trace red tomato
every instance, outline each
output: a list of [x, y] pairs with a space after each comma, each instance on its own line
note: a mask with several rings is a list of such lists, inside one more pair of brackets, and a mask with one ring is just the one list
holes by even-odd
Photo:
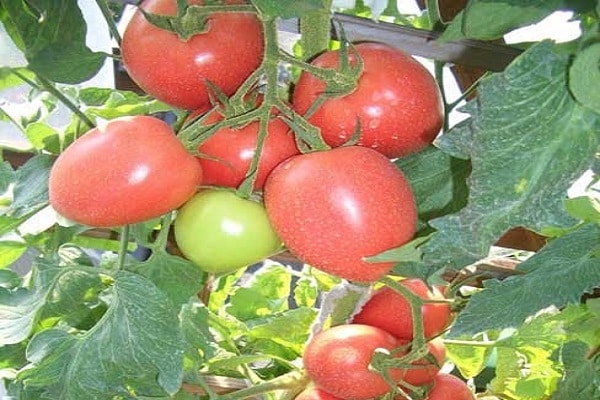
[[[425, 67], [409, 55], [386, 45], [374, 43], [362, 43], [355, 46], [363, 61], [364, 67], [356, 88], [353, 92], [344, 96], [329, 99], [309, 118], [310, 122], [320, 128], [323, 138], [329, 145], [337, 147], [350, 140], [356, 129], [357, 120], [360, 120], [360, 139], [358, 144], [373, 148], [390, 158], [395, 158], [419, 151], [431, 143], [441, 129], [443, 122], [443, 109], [440, 92], [435, 80]], [[327, 89], [325, 83], [305, 71], [300, 77], [293, 92], [293, 106], [300, 114], [304, 114], [314, 102], [317, 97]], [[339, 61], [339, 51], [330, 51], [318, 56], [311, 64], [325, 68], [337, 68]], [[351, 54], [350, 63], [355, 62], [356, 56]]]
[[312, 386], [314, 387], [307, 388], [295, 397], [295, 400], [343, 400], [338, 397], [332, 395], [320, 388]]
[[415, 232], [416, 210], [415, 201], [409, 184], [400, 170], [385, 157], [372, 149], [356, 146], [352, 146], [294, 156], [285, 161], [273, 170], [265, 185], [265, 207], [276, 231], [289, 250], [301, 260], [321, 270], [348, 280], [364, 282], [376, 281], [391, 270], [393, 262], [369, 263], [364, 258], [401, 245], [410, 240]]
[[413, 364], [415, 368], [403, 370], [404, 371], [400, 378], [404, 382], [414, 386], [420, 386], [430, 384], [438, 373], [445, 360], [445, 347], [443, 343], [440, 339], [435, 339], [427, 343], [429, 354], [422, 359], [414, 362]]
[[172, 130], [165, 122], [150, 116], [119, 117], [91, 130], [73, 143], [58, 157], [51, 170], [49, 180], [49, 193], [50, 203], [58, 213], [78, 223], [100, 227], [109, 227], [135, 223], [157, 217], [177, 208], [193, 196], [201, 179], [202, 171], [195, 158], [187, 152]]
[[[236, 188], [241, 184], [245, 177], [255, 153], [259, 131], [259, 121], [254, 121], [240, 128], [231, 128], [225, 127], [218, 130], [198, 147], [198, 151], [205, 156], [199, 158], [204, 174], [203, 184]], [[267, 177], [276, 166], [288, 158], [299, 153], [293, 134], [285, 122], [277, 118], [269, 120], [267, 135], [259, 158], [258, 173], [254, 186], [254, 190], [262, 190]], [[209, 124], [219, 121], [222, 117], [214, 110], [205, 122]]]
[[[366, 325], [347, 324], [349, 325], [339, 325], [320, 332], [311, 339], [305, 349], [303, 355], [304, 366], [309, 376], [317, 386], [329, 393], [340, 398], [357, 400], [374, 398], [390, 392], [390, 387], [380, 374], [370, 368], [371, 360], [376, 349], [391, 351], [401, 345], [397, 339], [380, 329]], [[389, 374], [396, 382], [401, 371], [396, 369], [389, 369]]]
[[427, 400], [475, 400], [475, 396], [464, 381], [454, 375], [446, 374], [438, 374], [434, 379], [434, 384], [428, 395]]
[[[385, 330], [399, 339], [413, 340], [413, 321], [409, 303], [404, 297], [390, 287], [384, 287], [377, 290], [353, 319], [353, 323], [372, 325]], [[424, 332], [426, 338], [431, 338], [442, 332], [449, 322], [451, 312], [449, 304], [439, 303], [424, 304], [421, 310], [423, 316]], [[426, 284], [422, 280], [410, 278], [399, 282], [423, 299], [442, 299], [441, 294], [430, 292]]]
[[[147, 93], [166, 103], [179, 108], [190, 109], [205, 108], [210, 102], [205, 81], [208, 80], [217, 86], [228, 96], [234, 93], [245, 80], [261, 63], [263, 52], [263, 38], [262, 27], [255, 14], [247, 13], [215, 13], [208, 18], [205, 32], [193, 36], [187, 41], [180, 39], [177, 34], [157, 27], [148, 22], [139, 9], [128, 24], [123, 37], [121, 49], [124, 64], [131, 78]], [[140, 5], [145, 11], [155, 14], [176, 16], [177, 0], [146, 0]], [[202, 1], [196, 0], [189, 4], [202, 5]], [[240, 1], [230, 1], [227, 3], [240, 3]]]

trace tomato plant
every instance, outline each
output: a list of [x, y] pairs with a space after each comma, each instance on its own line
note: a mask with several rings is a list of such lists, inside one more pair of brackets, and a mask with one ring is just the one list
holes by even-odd
[[[137, 11], [124, 34], [121, 48], [124, 64], [129, 74], [141, 88], [158, 99], [176, 107], [192, 110], [210, 106], [209, 94], [211, 89], [205, 83], [209, 81], [227, 95], [231, 95], [261, 63], [263, 50], [263, 38], [261, 25], [253, 13], [215, 13], [204, 17], [202, 29], [189, 37], [179, 37], [181, 33], [168, 31], [152, 24], [141, 11]], [[173, 17], [177, 16], [178, 6], [176, 0], [145, 0], [141, 6], [145, 13], [155, 14]], [[168, 63], [155, 61], [168, 55]], [[203, 1], [196, 1], [189, 4], [202, 5]], [[198, 29], [198, 23], [193, 27]]]
[[[485, 399], [596, 399], [599, 392], [600, 349], [598, 150], [600, 142], [600, 1], [538, 1], [470, 0], [454, 8], [451, 1], [244, 1], [0, 0], [0, 154], [0, 396], [19, 400], [42, 399], [281, 400], [327, 393], [338, 398]], [[525, 27], [540, 30], [548, 16], [555, 34], [576, 27], [568, 42], [522, 38], [518, 45], [507, 44]], [[208, 116], [221, 113], [217, 121], [189, 116], [193, 109]], [[198, 152], [204, 154], [206, 177], [201, 177]], [[249, 158], [237, 165], [241, 147]], [[273, 148], [278, 155], [263, 168]], [[554, 19], [568, 14], [569, 24]]]
[[[93, 129], [77, 140], [60, 155], [50, 171], [48, 186], [50, 203], [59, 214], [82, 224], [99, 227], [109, 227], [136, 223], [159, 217], [168, 212], [177, 208], [192, 197], [201, 182], [202, 171], [193, 158], [176, 138], [171, 128], [164, 122], [156, 118], [147, 116], [133, 116], [110, 120], [102, 126]], [[175, 161], [179, 167], [176, 171], [171, 168]]]
[[[198, 147], [199, 159], [204, 175], [204, 184], [236, 188], [242, 183], [250, 169], [252, 160], [255, 154], [259, 135], [260, 125], [258, 120], [238, 128], [224, 127], [219, 129]], [[267, 176], [275, 167], [286, 159], [299, 153], [294, 137], [286, 123], [275, 117], [269, 121], [267, 128], [267, 134], [261, 149], [254, 185], [254, 189], [260, 191], [263, 187]], [[203, 121], [208, 124], [219, 122], [219, 113], [214, 111], [212, 115]]]
[[[441, 97], [436, 81], [424, 66], [405, 53], [389, 46], [378, 43], [359, 43], [354, 48], [356, 54], [350, 53], [349, 62], [354, 64], [359, 56], [362, 61], [363, 68], [356, 87], [351, 93], [340, 96], [328, 96], [324, 102], [309, 118], [312, 123], [320, 128], [324, 139], [329, 144], [336, 147], [350, 141], [357, 129], [360, 133], [358, 144], [372, 148], [391, 158], [408, 155], [423, 149], [429, 145], [440, 131], [444, 119]], [[300, 114], [306, 113], [317, 99], [327, 91], [326, 83], [307, 72], [302, 74], [293, 91], [293, 104]], [[336, 50], [319, 55], [312, 63], [318, 67], [335, 68], [340, 64], [340, 52]]]
[[265, 206], [275, 229], [289, 250], [305, 262], [325, 271], [346, 279], [364, 282], [375, 281], [391, 269], [393, 263], [369, 263], [365, 258], [402, 245], [412, 239], [415, 231], [416, 213], [414, 198], [409, 185], [401, 172], [382, 155], [368, 148], [353, 146], [295, 156], [280, 164], [270, 175], [265, 186]]
[[[413, 340], [413, 321], [409, 301], [401, 294], [389, 287], [383, 287], [376, 292], [353, 318], [353, 322], [375, 326], [385, 330], [399, 339]], [[449, 304], [431, 302], [424, 304], [421, 308], [424, 336], [429, 339], [440, 334], [449, 323], [451, 310]], [[422, 280], [409, 278], [399, 282], [424, 300], [443, 300], [443, 296], [438, 292], [432, 292]]]
[[212, 190], [206, 189], [199, 192], [179, 210], [174, 226], [175, 239], [179, 248], [185, 256], [198, 265], [201, 269], [213, 273], [226, 273], [255, 263], [276, 253], [281, 248], [281, 241], [274, 231], [262, 205], [252, 200], [240, 198], [234, 193], [226, 190]]

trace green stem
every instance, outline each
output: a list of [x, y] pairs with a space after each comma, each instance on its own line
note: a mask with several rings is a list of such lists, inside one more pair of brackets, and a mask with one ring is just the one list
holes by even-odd
[[448, 344], [455, 345], [473, 347], [484, 347], [486, 348], [491, 347], [495, 347], [499, 344], [498, 343], [497, 341], [487, 341], [483, 342], [477, 341], [461, 340], [449, 339], [445, 339], [443, 340], [444, 344]]
[[330, 28], [331, 11], [332, 0], [323, 0], [323, 8], [317, 12], [310, 13], [300, 18], [300, 27], [301, 37], [300, 42], [302, 50], [302, 56], [304, 60], [311, 59], [316, 55], [328, 49], [331, 37]]
[[243, 399], [258, 395], [260, 394], [269, 393], [280, 390], [286, 390], [305, 387], [311, 379], [303, 371], [293, 371], [269, 381], [228, 394], [221, 396], [221, 399], [226, 400], [234, 400]]
[[444, 107], [444, 115], [443, 132], [446, 132], [449, 128], [449, 114], [451, 109], [448, 105], [447, 95], [445, 90], [444, 83], [443, 70], [445, 63], [437, 61], [434, 61], [434, 70], [436, 81], [438, 85], [442, 98]]
[[169, 212], [161, 218], [161, 226], [158, 234], [155, 241], [152, 244], [151, 249], [155, 251], [159, 249], [165, 249], [168, 239], [168, 235], [170, 231], [170, 227], [173, 219], [173, 212]]
[[120, 270], [124, 267], [128, 251], [129, 238], [130, 226], [125, 224], [121, 229], [121, 234], [119, 243], [119, 247], [117, 265], [117, 270]]
[[436, 30], [440, 28], [443, 22], [441, 18], [441, 15], [439, 11], [438, 0], [426, 0], [426, 6], [428, 13], [430, 28], [432, 30]]
[[37, 79], [41, 82], [41, 86], [28, 78], [16, 70], [12, 70], [12, 73], [19, 77], [22, 80], [35, 89], [49, 92], [81, 119], [87, 126], [90, 130], [95, 127], [95, 123], [66, 96], [50, 81], [39, 75], [37, 75]]
[[103, 16], [107, 23], [111, 34], [117, 43], [120, 48], [121, 44], [121, 37], [110, 10], [105, 0], [96, 0], [96, 2], [101, 11]]

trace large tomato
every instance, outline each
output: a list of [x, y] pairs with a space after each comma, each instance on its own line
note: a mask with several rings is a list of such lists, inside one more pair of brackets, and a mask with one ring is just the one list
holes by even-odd
[[[304, 366], [309, 376], [317, 386], [329, 393], [340, 398], [357, 400], [374, 398], [390, 392], [390, 387], [380, 374], [370, 367], [371, 361], [375, 351], [391, 351], [402, 345], [398, 340], [381, 329], [365, 325], [357, 325], [349, 324], [335, 326], [319, 333], [310, 340], [305, 348], [303, 355]], [[393, 380], [397, 381], [401, 371], [397, 369], [391, 369], [387, 371]]]
[[[215, 13], [208, 17], [205, 31], [195, 35], [186, 41], [179, 38], [176, 33], [161, 29], [148, 22], [139, 9], [128, 24], [123, 36], [121, 49], [124, 64], [130, 76], [143, 90], [160, 100], [173, 106], [190, 110], [206, 107], [209, 103], [208, 90], [205, 81], [208, 80], [217, 86], [227, 95], [232, 95], [244, 81], [261, 63], [263, 52], [263, 38], [262, 27], [256, 16], [250, 13]], [[177, 0], [146, 0], [140, 5], [146, 12], [163, 15], [176, 16]], [[201, 0], [192, 0], [190, 4], [203, 5]], [[240, 3], [240, 1], [230, 1], [227, 3]]]
[[100, 227], [109, 227], [135, 223], [157, 217], [177, 208], [194, 195], [202, 175], [201, 169], [195, 158], [187, 152], [172, 130], [165, 122], [151, 116], [135, 116], [113, 119], [91, 130], [73, 143], [58, 157], [51, 170], [49, 180], [49, 202], [59, 214], [81, 224]]
[[[244, 179], [249, 168], [256, 149], [259, 130], [259, 121], [253, 121], [248, 124], [238, 128], [223, 127], [218, 130], [199, 146], [198, 150], [202, 155], [199, 160], [204, 172], [203, 184], [237, 188]], [[299, 153], [293, 134], [285, 122], [275, 117], [268, 122], [267, 133], [260, 155], [257, 175], [254, 185], [254, 190], [262, 190], [266, 179], [270, 172], [279, 164], [286, 159]], [[222, 119], [216, 110], [206, 120], [206, 124], [214, 123]]]
[[[351, 139], [359, 121], [360, 125], [360, 139], [358, 144], [373, 148], [392, 159], [419, 151], [431, 143], [441, 129], [443, 121], [443, 110], [440, 92], [435, 80], [425, 67], [409, 55], [389, 46], [375, 43], [362, 43], [354, 46], [365, 64], [356, 88], [352, 93], [342, 96], [328, 99], [308, 120], [320, 128], [325, 141], [332, 146], [339, 146]], [[303, 72], [293, 92], [293, 106], [299, 113], [304, 114], [314, 102], [326, 89], [326, 84], [308, 72]], [[318, 67], [335, 68], [339, 65], [339, 51], [328, 51], [319, 56], [311, 63]], [[350, 52], [350, 63], [356, 63], [356, 56]]]
[[[375, 292], [359, 312], [353, 318], [353, 323], [372, 325], [385, 330], [399, 339], [413, 340], [413, 320], [410, 305], [407, 299], [390, 287], [383, 287]], [[428, 303], [423, 305], [421, 309], [423, 320], [425, 337], [430, 338], [439, 334], [449, 323], [451, 312], [449, 304], [441, 303]], [[399, 282], [421, 298], [427, 300], [443, 300], [443, 296], [439, 293], [430, 291], [426, 284], [421, 280], [414, 278], [408, 278]]]
[[409, 184], [400, 170], [385, 157], [372, 149], [356, 146], [349, 146], [326, 151], [309, 153], [291, 157], [273, 170], [266, 182], [264, 191], [266, 208], [274, 227], [289, 250], [301, 260], [321, 270], [352, 281], [373, 282], [389, 272], [394, 264], [389, 262], [369, 263], [365, 258], [399, 246], [410, 240], [415, 233], [416, 210], [415, 201]]
[[263, 205], [252, 200], [241, 198], [230, 190], [207, 189], [202, 190], [184, 205], [179, 211], [174, 224], [174, 230], [176, 242], [182, 253], [203, 270], [212, 273], [227, 273], [259, 261], [277, 252], [281, 246], [281, 241], [273, 230], [267, 216]]
[[[426, 400], [475, 400], [476, 398], [465, 382], [459, 378], [451, 374], [439, 373], [434, 378], [432, 387], [428, 393]], [[395, 397], [395, 400], [406, 400], [406, 397], [400, 395]]]

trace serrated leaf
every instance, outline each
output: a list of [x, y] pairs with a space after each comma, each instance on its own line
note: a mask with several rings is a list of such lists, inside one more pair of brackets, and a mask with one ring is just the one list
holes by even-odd
[[281, 17], [282, 19], [286, 19], [304, 16], [308, 14], [324, 10], [322, 0], [309, 0], [305, 1], [287, 0], [254, 0], [253, 4], [260, 10], [261, 14], [273, 17]]
[[304, 345], [309, 337], [310, 329], [318, 311], [310, 308], [303, 307], [290, 310], [270, 318], [265, 322], [251, 328], [248, 332], [248, 337], [252, 339], [267, 339], [279, 344], [290, 350], [294, 351], [297, 355], [301, 355]]
[[94, 76], [101, 67], [106, 55], [91, 51], [85, 44], [87, 29], [85, 21], [76, 0], [39, 0], [33, 5], [29, 1], [19, 0], [2, 2], [12, 24], [11, 35], [14, 41], [23, 45], [23, 51], [29, 63], [29, 69], [55, 82], [74, 84], [82, 82]]
[[293, 289], [294, 299], [295, 306], [300, 307], [313, 307], [317, 300], [319, 294], [317, 282], [310, 277], [302, 276], [296, 282]]
[[429, 221], [438, 232], [423, 247], [426, 262], [439, 265], [451, 264], [458, 268], [483, 258], [488, 254], [490, 246], [506, 231], [515, 226], [522, 226], [537, 232], [548, 226], [563, 227], [572, 226], [576, 221], [565, 212], [563, 201], [569, 188], [592, 164], [598, 148], [600, 125], [600, 117], [577, 104], [570, 95], [565, 81], [568, 57], [557, 53], [553, 44], [546, 41], [533, 46], [510, 65], [503, 73], [492, 75], [481, 82], [471, 121], [473, 134], [469, 145], [472, 171], [468, 181], [470, 190], [468, 204], [460, 212]]
[[16, 176], [17, 180], [14, 189], [13, 200], [8, 214], [14, 217], [21, 217], [34, 212], [42, 208], [48, 204], [48, 180], [53, 160], [52, 156], [40, 154], [32, 157], [22, 166], [17, 171]]
[[207, 360], [215, 357], [218, 351], [218, 347], [215, 339], [210, 330], [209, 316], [210, 312], [205, 305], [197, 301], [191, 301], [182, 307], [179, 317], [181, 322], [181, 327], [183, 334], [189, 345], [188, 354], [195, 362], [199, 369], [202, 360]]
[[[579, 303], [581, 296], [595, 287], [600, 281], [600, 258], [594, 257], [593, 252], [600, 247], [600, 226], [593, 224], [589, 224], [551, 242], [519, 266], [519, 270], [527, 273], [523, 275], [510, 277], [502, 281], [490, 280], [484, 282], [485, 289], [473, 295], [465, 308], [458, 316], [448, 335], [452, 337], [468, 334], [473, 334], [490, 329], [500, 329], [520, 326], [528, 318], [549, 306], [562, 307], [570, 303]], [[488, 310], [495, 310], [491, 314]]]
[[600, 398], [600, 360], [597, 356], [594, 360], [588, 358], [589, 349], [583, 342], [568, 342], [560, 350], [560, 359], [564, 363], [565, 373], [551, 399], [556, 400], [587, 399], [596, 399]]
[[36, 335], [29, 344], [28, 359], [34, 365], [17, 376], [29, 388], [43, 388], [46, 396], [68, 400], [77, 400], [88, 398], [112, 400], [117, 395], [128, 397], [131, 392], [141, 396], [157, 396], [176, 393], [181, 385], [185, 345], [176, 315], [168, 298], [149, 281], [138, 275], [123, 271], [115, 276], [110, 305], [105, 315], [99, 323], [86, 333], [76, 336], [58, 329], [45, 330]]
[[428, 220], [458, 211], [466, 205], [468, 194], [466, 180], [471, 170], [470, 161], [452, 157], [434, 146], [430, 146], [425, 149], [411, 156], [399, 158], [395, 163], [405, 175], [410, 182], [415, 198], [418, 209], [419, 223], [419, 229], [424, 229]]
[[238, 288], [230, 298], [230, 305], [227, 309], [227, 312], [242, 321], [246, 321], [271, 315], [288, 309], [291, 286], [291, 277], [286, 268], [279, 264], [273, 263], [266, 263], [252, 277], [246, 286]]
[[155, 252], [147, 261], [131, 265], [128, 269], [139, 274], [144, 276], [154, 283], [157, 287], [167, 295], [174, 305], [178, 308], [182, 305], [188, 303], [191, 297], [196, 296], [200, 291], [205, 280], [205, 274], [194, 264], [182, 258], [162, 252]]
[[360, 286], [344, 281], [342, 281], [325, 294], [320, 306], [318, 315], [312, 329], [312, 333], [315, 334], [328, 327], [348, 323], [369, 298], [371, 294], [371, 288], [367, 286]]
[[584, 106], [589, 108], [597, 113], [600, 113], [600, 69], [599, 65], [600, 57], [600, 43], [596, 43], [585, 48], [577, 54], [569, 70], [569, 86], [575, 98]]
[[468, 3], [464, 10], [459, 13], [446, 28], [440, 40], [445, 41], [456, 40], [464, 38], [473, 38], [485, 40], [491, 40], [500, 38], [505, 34], [517, 28], [533, 24], [540, 21], [558, 9], [562, 4], [561, 0], [473, 0]]
[[78, 94], [79, 100], [85, 107], [85, 114], [93, 119], [98, 117], [109, 120], [122, 116], [141, 115], [145, 115], [169, 111], [173, 108], [151, 97], [130, 91], [105, 88], [85, 88], [80, 90]]

